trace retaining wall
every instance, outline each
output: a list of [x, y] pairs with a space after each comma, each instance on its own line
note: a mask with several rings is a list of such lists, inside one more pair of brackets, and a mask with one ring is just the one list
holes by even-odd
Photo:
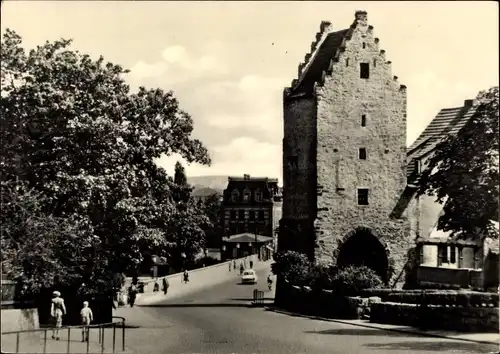
[[15, 331], [24, 330], [29, 330], [38, 329], [39, 325], [38, 310], [36, 309], [1, 309], [1, 332]]
[[384, 302], [371, 304], [370, 318], [370, 322], [386, 324], [414, 326], [426, 329], [437, 329], [458, 331], [465, 332], [477, 332], [498, 333], [499, 327], [499, 309], [492, 307], [482, 307], [478, 308], [464, 307], [429, 306], [425, 309], [419, 308], [416, 304], [409, 304]]

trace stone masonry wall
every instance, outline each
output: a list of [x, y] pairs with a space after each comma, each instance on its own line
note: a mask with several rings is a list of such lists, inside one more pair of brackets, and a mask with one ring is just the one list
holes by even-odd
[[[340, 53], [339, 61], [333, 64], [332, 73], [326, 74], [324, 83], [316, 89], [317, 99], [317, 180], [318, 188], [316, 230], [316, 246], [315, 257], [317, 261], [335, 262], [339, 247], [350, 232], [359, 227], [366, 227], [382, 241], [389, 255], [389, 261], [394, 269], [393, 279], [397, 277], [406, 262], [408, 249], [414, 246], [410, 230], [410, 221], [406, 218], [389, 218], [406, 186], [406, 88], [398, 83], [391, 73], [391, 63], [385, 60], [385, 52], [379, 50], [378, 39], [374, 38], [372, 28], [361, 15], [352, 27], [352, 37], [345, 42], [345, 50]], [[369, 205], [360, 207], [357, 203], [357, 188], [369, 188]], [[360, 63], [370, 63], [370, 79], [360, 79]], [[367, 160], [359, 160], [358, 150], [364, 147], [367, 152]], [[366, 127], [361, 126], [361, 116], [366, 114]]]
[[315, 216], [316, 202], [316, 188], [315, 184], [316, 172], [315, 160], [316, 156], [316, 124], [315, 120], [316, 112], [316, 101], [314, 97], [300, 97], [298, 98], [287, 98], [284, 102], [284, 128], [283, 151], [283, 190], [282, 219], [280, 223], [280, 234], [278, 242], [280, 249], [293, 249], [300, 250], [302, 245], [308, 244], [313, 237], [306, 229], [312, 229], [312, 224]]

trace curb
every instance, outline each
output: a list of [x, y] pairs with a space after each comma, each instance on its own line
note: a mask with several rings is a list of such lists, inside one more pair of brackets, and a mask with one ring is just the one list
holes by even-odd
[[[429, 333], [423, 332], [416, 330], [407, 330], [392, 328], [382, 328], [374, 325], [355, 323], [346, 320], [334, 319], [317, 316], [305, 315], [298, 313], [286, 311], [273, 306], [264, 306], [265, 310], [290, 316], [307, 318], [317, 320], [340, 323], [355, 326], [367, 328], [376, 329], [384, 331], [389, 331], [403, 333], [408, 333], [426, 337], [444, 338], [449, 339], [470, 342], [482, 344], [490, 344], [499, 345], [499, 342], [475, 340], [465, 338], [453, 337], [447, 336], [434, 333]], [[493, 352], [495, 354], [498, 352]]]

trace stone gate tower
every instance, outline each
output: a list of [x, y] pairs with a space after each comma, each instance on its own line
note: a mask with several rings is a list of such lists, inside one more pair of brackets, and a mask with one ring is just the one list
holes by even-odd
[[283, 215], [280, 225], [279, 249], [291, 249], [306, 253], [317, 262], [335, 263], [339, 265], [352, 264], [365, 264], [377, 271], [386, 281], [399, 279], [410, 248], [415, 240], [410, 235], [409, 219], [402, 217], [394, 217], [394, 210], [406, 187], [406, 89], [391, 72], [391, 62], [386, 60], [385, 51], [379, 49], [379, 39], [373, 36], [373, 27], [367, 24], [367, 12], [357, 10], [354, 23], [347, 29], [335, 31], [329, 22], [322, 23], [304, 63], [299, 65], [298, 76], [289, 88], [285, 88], [283, 98], [284, 114], [283, 165], [284, 190], [283, 201]]

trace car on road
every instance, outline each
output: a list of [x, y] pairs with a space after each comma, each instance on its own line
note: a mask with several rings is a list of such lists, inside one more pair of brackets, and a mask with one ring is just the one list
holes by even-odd
[[242, 275], [241, 280], [242, 283], [245, 284], [256, 284], [258, 280], [257, 277], [256, 273], [254, 270], [250, 269], [251, 270], [245, 270]]

